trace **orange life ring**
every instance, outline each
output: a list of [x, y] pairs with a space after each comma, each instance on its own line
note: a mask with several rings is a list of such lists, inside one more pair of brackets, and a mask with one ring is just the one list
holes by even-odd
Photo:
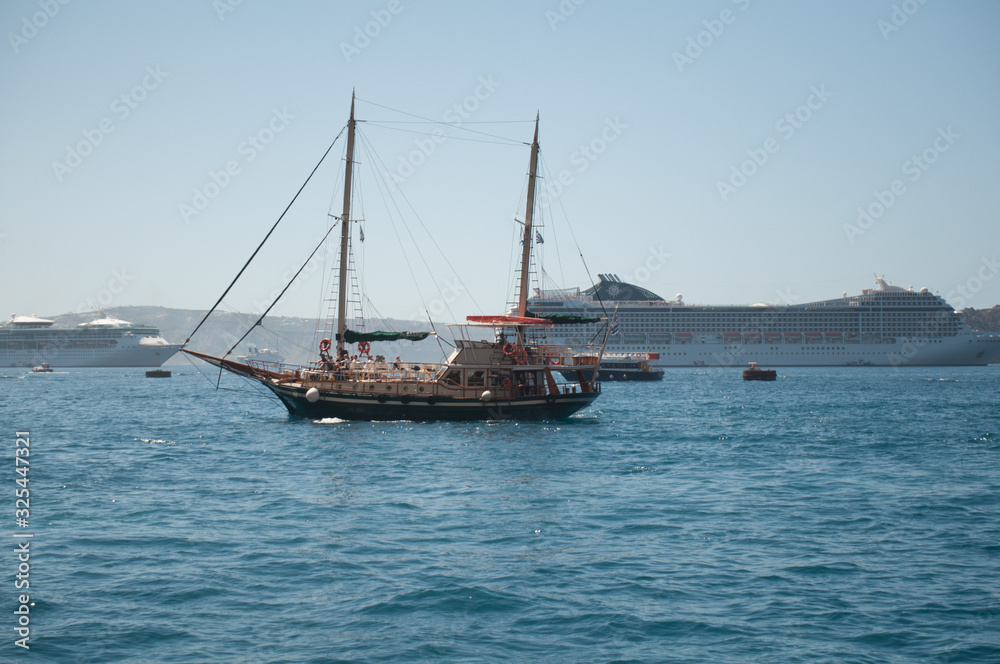
[[501, 379], [501, 386], [505, 388], [509, 388], [512, 384], [511, 378], [508, 376], [503, 376]]
[[515, 362], [519, 364], [524, 364], [528, 361], [528, 356], [527, 352], [523, 349], [519, 349], [515, 355]]
[[549, 356], [549, 364], [552, 365], [558, 365], [561, 363], [562, 359], [559, 355], [554, 354]]
[[517, 350], [516, 346], [512, 343], [508, 342], [503, 346], [502, 351], [505, 356], [513, 356]]
[[319, 344], [319, 348], [321, 352], [325, 352], [330, 349], [332, 344], [331, 339], [327, 338], [323, 338]]
[[359, 354], [365, 354], [365, 355], [369, 354], [370, 346], [369, 342], [365, 341], [358, 342], [358, 348]]

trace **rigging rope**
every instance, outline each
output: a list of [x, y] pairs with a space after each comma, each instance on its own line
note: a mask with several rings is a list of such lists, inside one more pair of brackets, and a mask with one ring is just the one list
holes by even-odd
[[224, 358], [231, 354], [236, 347], [258, 326], [262, 326], [262, 321], [290, 287], [309, 263], [318, 250], [322, 247], [329, 235], [336, 226], [332, 224], [330, 228], [326, 233], [299, 269], [284, 288], [258, 319], [256, 323], [222, 356]]
[[358, 101], [382, 108], [428, 122], [439, 124], [458, 129], [487, 136], [505, 141], [512, 144], [529, 145], [523, 141], [518, 141], [505, 137], [491, 134], [471, 129], [458, 125], [425, 117], [386, 106], [370, 101], [359, 98], [356, 98]]
[[[434, 236], [427, 228], [422, 219], [408, 199], [402, 189], [396, 185], [395, 189], [403, 199], [427, 236], [458, 282], [462, 286], [463, 290], [470, 298], [477, 309], [482, 313], [482, 309], [457, 272], [451, 263], [447, 255], [441, 248]], [[393, 204], [407, 233], [411, 238], [425, 268], [430, 276], [436, 287], [438, 287], [434, 274], [427, 263], [426, 259], [420, 251], [415, 239], [406, 222], [403, 214], [394, 198], [389, 193], [389, 198]], [[362, 137], [366, 152], [372, 156], [381, 166], [385, 173], [391, 173], [386, 165], [365, 136], [359, 132]], [[373, 167], [373, 171], [380, 177], [375, 181], [383, 198], [383, 204], [385, 204], [385, 193], [382, 193], [382, 188], [379, 182], [385, 182], [386, 193], [390, 186], [388, 180], [392, 180], [391, 177], [387, 179]], [[426, 310], [426, 303], [418, 289], [418, 295]], [[446, 307], [454, 319], [454, 314], [451, 310], [449, 304], [445, 302]], [[411, 276], [415, 276], [411, 267]], [[390, 210], [386, 204], [386, 206], [387, 213]], [[394, 232], [396, 226], [393, 224]], [[398, 241], [398, 231], [396, 231]]]
[[[571, 225], [567, 223], [567, 227], [569, 230], [575, 246], [589, 280], [593, 283], [593, 279], [590, 272], [583, 254]], [[608, 314], [605, 305], [600, 295], [600, 290], [596, 289], [595, 294], [606, 318]], [[569, 219], [562, 202], [561, 198], [557, 197], [560, 209], [567, 220]], [[610, 324], [610, 319], [607, 323]]]
[[183, 343], [182, 348], [187, 344], [208, 318], [217, 308], [251, 263], [272, 234], [325, 159], [337, 141], [343, 133], [344, 128], [332, 142], [300, 188], [250, 257], [231, 283]]

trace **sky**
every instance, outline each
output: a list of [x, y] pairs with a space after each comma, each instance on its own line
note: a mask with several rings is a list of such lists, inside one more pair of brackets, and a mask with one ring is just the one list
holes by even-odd
[[[355, 91], [359, 132], [354, 217], [366, 238], [353, 240], [367, 309], [384, 317], [449, 320], [502, 311], [510, 300], [533, 122], [538, 113], [542, 164], [536, 257], [547, 287], [587, 287], [599, 273], [613, 273], [671, 299], [681, 293], [686, 303], [800, 303], [858, 293], [880, 274], [899, 286], [929, 287], [959, 309], [1000, 304], [1000, 230], [995, 193], [1000, 149], [1000, 5], [989, 0], [847, 0], [835, 3], [741, 0], [686, 2], [512, 1], [503, 3], [394, 0], [359, 2], [235, 0], [123, 1], [7, 0], [0, 4], [0, 118], [0, 303], [11, 313], [49, 315], [125, 304], [207, 309], [221, 295], [344, 127]], [[230, 310], [262, 312], [307, 258], [341, 209], [344, 140], [342, 136], [224, 304]], [[334, 254], [322, 248], [273, 312], [313, 317], [327, 311]]]

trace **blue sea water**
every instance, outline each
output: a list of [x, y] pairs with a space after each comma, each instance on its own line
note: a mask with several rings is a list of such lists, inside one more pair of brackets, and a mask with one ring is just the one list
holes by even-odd
[[[568, 420], [545, 423], [322, 423], [290, 419], [282, 407], [237, 379], [225, 377], [221, 391], [190, 366], [168, 379], [148, 379], [137, 369], [79, 369], [34, 376], [13, 368], [0, 371], [0, 404], [7, 522], [0, 562], [0, 662], [121, 662], [774, 662], [1000, 662], [1000, 366], [981, 368], [781, 368], [776, 383], [743, 383], [737, 369], [674, 370], [656, 384], [607, 384], [594, 407]], [[15, 430], [31, 432], [30, 651], [15, 646], [14, 481]]]

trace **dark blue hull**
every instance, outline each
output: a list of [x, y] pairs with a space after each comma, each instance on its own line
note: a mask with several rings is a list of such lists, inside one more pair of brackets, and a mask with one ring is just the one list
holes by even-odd
[[449, 397], [425, 397], [357, 395], [334, 392], [322, 392], [318, 400], [313, 403], [306, 398], [304, 390], [267, 383], [263, 383], [275, 393], [293, 416], [310, 419], [336, 418], [345, 420], [384, 421], [402, 420], [421, 421], [478, 421], [504, 419], [531, 420], [546, 420], [563, 419], [588, 406], [599, 396], [599, 392], [577, 393], [497, 399], [487, 402], [471, 399], [457, 399]]

